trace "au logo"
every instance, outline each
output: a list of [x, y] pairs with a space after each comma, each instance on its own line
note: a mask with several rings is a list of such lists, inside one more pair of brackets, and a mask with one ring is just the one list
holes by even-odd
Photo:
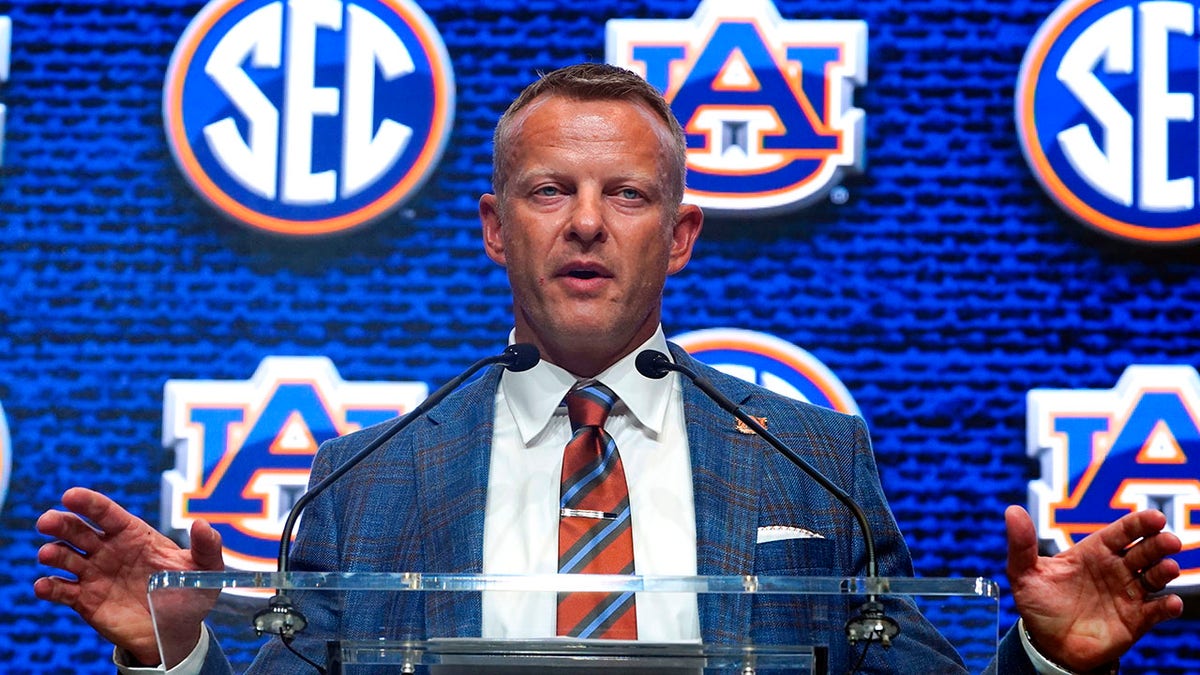
[[1029, 500], [1042, 538], [1050, 541], [1056, 550], [1062, 550], [1126, 513], [1146, 508], [1158, 508], [1168, 517], [1168, 528], [1183, 540], [1184, 550], [1176, 557], [1183, 574], [1172, 586], [1197, 587], [1200, 583], [1200, 375], [1190, 366], [1129, 365], [1113, 390], [1031, 390], [1028, 395], [1027, 453], [1040, 460], [1041, 478], [1029, 485]]
[[607, 62], [637, 71], [663, 92], [688, 135], [688, 200], [715, 212], [772, 213], [796, 209], [814, 201], [839, 184], [845, 171], [862, 171], [864, 112], [852, 106], [852, 88], [865, 84], [867, 25], [860, 21], [784, 21], [770, 0], [704, 0], [690, 20], [619, 19], [607, 22]]
[[1200, 240], [1200, 208], [1197, 204], [1200, 138], [1196, 119], [1198, 86], [1196, 74], [1200, 60], [1196, 30], [1197, 3], [1118, 0], [1067, 0], [1041, 26], [1024, 56], [1016, 91], [1016, 124], [1025, 158], [1044, 189], [1064, 210], [1082, 222], [1114, 237], [1155, 244], [1181, 244]]
[[325, 357], [266, 357], [250, 381], [168, 381], [165, 387], [163, 443], [175, 453], [175, 469], [163, 473], [163, 528], [175, 535], [186, 533], [195, 518], [207, 519], [222, 534], [226, 564], [242, 570], [274, 569], [282, 527], [289, 510], [306, 486], [313, 457], [320, 442], [401, 415], [426, 397], [427, 385], [416, 382], [343, 382], [332, 363]]
[[682, 334], [671, 339], [697, 359], [725, 373], [759, 385], [778, 394], [850, 414], [860, 414], [858, 406], [844, 385], [828, 368], [809, 352], [788, 342], [768, 334], [733, 328], [712, 328]]
[[455, 92], [453, 74], [445, 46], [429, 18], [411, 0], [312, 0], [301, 2], [254, 0], [211, 0], [193, 20], [175, 48], [164, 83], [163, 112], [168, 143], [181, 171], [200, 194], [231, 218], [262, 230], [291, 235], [316, 235], [350, 229], [384, 215], [414, 193], [436, 167], [452, 127]]

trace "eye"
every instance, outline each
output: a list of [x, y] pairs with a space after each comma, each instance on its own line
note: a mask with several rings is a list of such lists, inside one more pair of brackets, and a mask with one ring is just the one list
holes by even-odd
[[627, 188], [621, 188], [617, 193], [620, 198], [630, 200], [640, 200], [643, 196], [639, 191], [633, 188], [625, 187]]
[[550, 197], [557, 196], [563, 193], [561, 191], [557, 186], [551, 185], [544, 185], [536, 188], [533, 192], [536, 196]]

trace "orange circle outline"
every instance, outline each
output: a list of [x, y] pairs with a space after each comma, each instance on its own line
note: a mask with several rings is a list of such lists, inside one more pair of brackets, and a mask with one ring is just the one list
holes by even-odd
[[370, 221], [395, 207], [427, 178], [433, 163], [439, 158], [449, 139], [447, 108], [452, 107], [454, 80], [448, 55], [432, 21], [415, 5], [410, 7], [402, 0], [379, 0], [403, 19], [423, 46], [439, 48], [426, 51], [434, 70], [449, 75], [448, 80], [433, 76], [434, 94], [433, 124], [425, 144], [412, 167], [397, 184], [372, 202], [350, 213], [314, 221], [291, 220], [254, 211], [229, 195], [212, 181], [193, 153], [183, 126], [182, 96], [183, 88], [182, 79], [187, 72], [199, 43], [197, 36], [206, 36], [213, 25], [244, 0], [219, 0], [207, 6], [186, 29], [168, 66], [164, 97], [168, 144], [184, 175], [200, 194], [214, 206], [247, 225], [276, 233], [304, 236], [332, 233], [353, 228]]
[[780, 348], [754, 341], [746, 340], [732, 336], [718, 337], [689, 338], [681, 343], [689, 354], [697, 355], [709, 351], [723, 350], [755, 353], [775, 360], [793, 369], [802, 375], [833, 405], [835, 410], [847, 414], [857, 414], [858, 406], [845, 398], [847, 396], [829, 389], [834, 385], [825, 381], [824, 374], [818, 372], [809, 364], [801, 362]]

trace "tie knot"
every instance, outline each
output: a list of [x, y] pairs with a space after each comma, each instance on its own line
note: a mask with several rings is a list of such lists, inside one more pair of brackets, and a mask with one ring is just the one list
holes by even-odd
[[613, 391], [599, 382], [595, 382], [587, 386], [568, 392], [565, 400], [568, 410], [569, 419], [573, 430], [586, 426], [593, 426], [602, 428], [617, 398]]

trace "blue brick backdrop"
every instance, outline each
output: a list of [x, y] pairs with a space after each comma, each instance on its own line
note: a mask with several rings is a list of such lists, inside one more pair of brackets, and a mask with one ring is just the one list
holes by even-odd
[[[0, 91], [9, 113], [0, 189], [0, 396], [8, 416], [14, 451], [11, 485], [0, 515], [0, 664], [9, 673], [109, 673], [109, 648], [69, 611], [34, 600], [30, 586], [37, 576], [35, 518], [72, 485], [85, 484], [109, 493], [136, 513], [157, 521], [160, 477], [171, 461], [160, 445], [163, 383], [168, 379], [247, 379], [265, 355], [328, 355], [346, 380], [423, 380], [435, 386], [502, 344], [511, 321], [505, 277], [481, 252], [474, 204], [489, 186], [490, 128], [510, 98], [540, 70], [603, 57], [605, 20], [616, 17], [687, 18], [695, 1], [422, 0], [447, 45], [458, 81], [457, 120], [444, 158], [422, 191], [401, 210], [368, 228], [316, 242], [264, 236], [223, 220], [187, 187], [167, 151], [161, 120], [161, 86], [171, 49], [203, 2], [92, 0], [72, 2], [0, 2], [13, 24], [11, 77]], [[1023, 501], [1032, 470], [1024, 458], [1025, 394], [1029, 388], [1111, 388], [1129, 363], [1198, 364], [1200, 289], [1196, 248], [1146, 249], [1104, 238], [1068, 219], [1045, 197], [1023, 164], [1012, 120], [1012, 94], [1021, 57], [1037, 27], [1058, 4], [1050, 0], [780, 0], [776, 6], [786, 19], [862, 19], [869, 23], [869, 83], [855, 98], [866, 113], [868, 171], [845, 182], [850, 200], [755, 222], [710, 219], [693, 263], [669, 284], [664, 317], [668, 333], [729, 325], [771, 333], [814, 352], [847, 384], [873, 430], [883, 480], [923, 575], [984, 575], [1003, 582], [1003, 508]], [[1200, 673], [1199, 621], [1187, 618], [1160, 627], [1125, 659], [1127, 673]], [[1014, 619], [1006, 599], [1002, 624]]]

